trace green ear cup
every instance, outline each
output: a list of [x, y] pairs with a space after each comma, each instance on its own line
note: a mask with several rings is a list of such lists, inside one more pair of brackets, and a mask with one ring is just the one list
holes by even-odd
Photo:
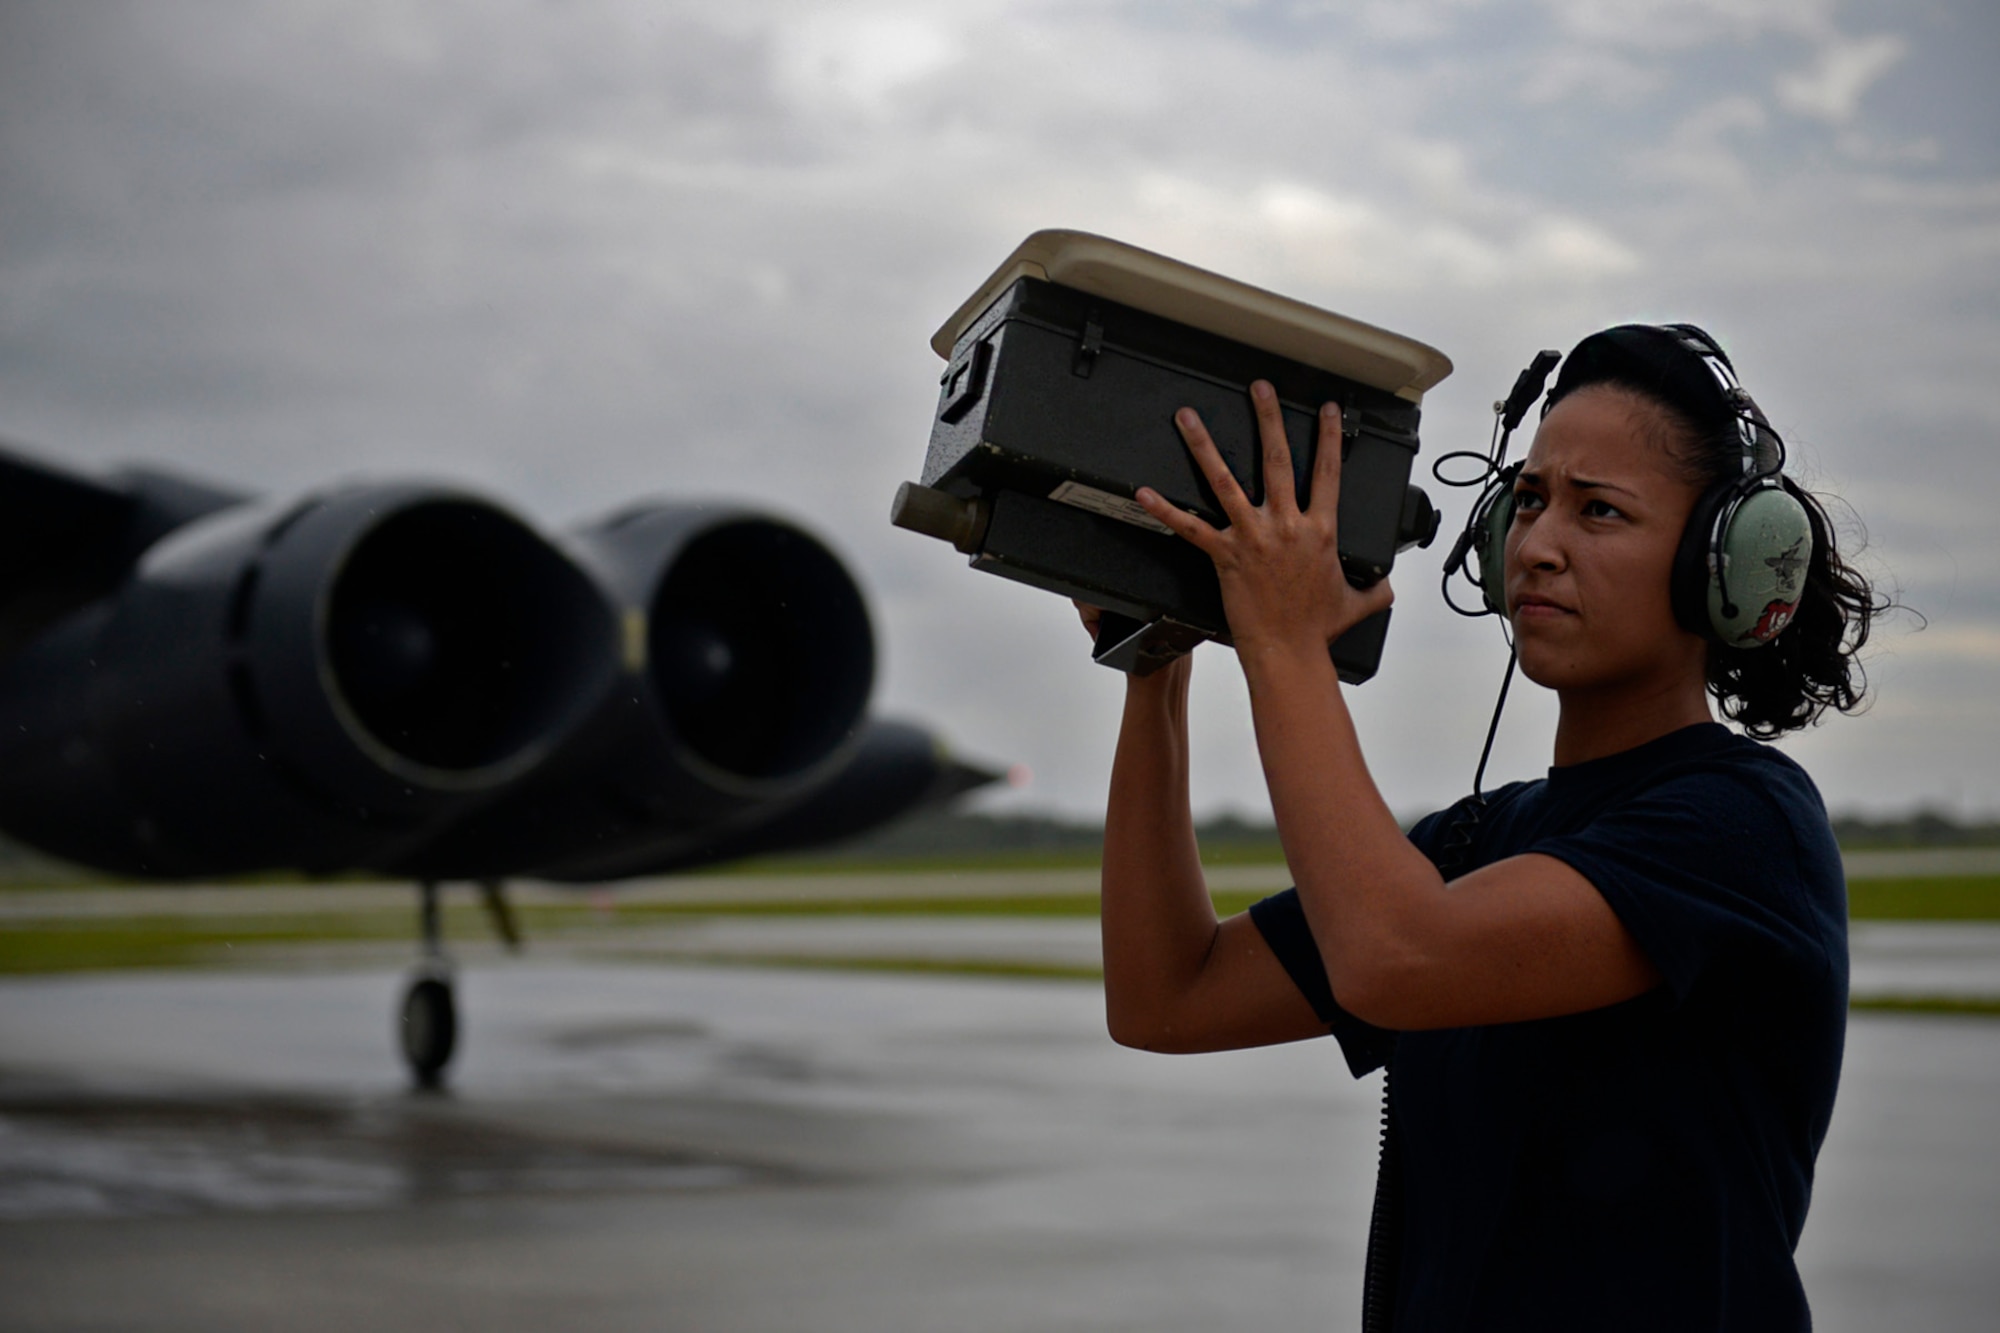
[[1514, 512], [1514, 484], [1522, 464], [1515, 463], [1502, 470], [1480, 501], [1475, 521], [1479, 533], [1471, 552], [1477, 564], [1477, 580], [1487, 609], [1504, 618], [1508, 613], [1505, 598], [1505, 544]]
[[1794, 616], [1803, 592], [1813, 547], [1810, 525], [1802, 504], [1781, 488], [1773, 486], [1755, 490], [1719, 517], [1724, 526], [1721, 538], [1722, 578], [1706, 578], [1707, 625], [1718, 642], [1730, 647], [1754, 647], [1774, 640]]

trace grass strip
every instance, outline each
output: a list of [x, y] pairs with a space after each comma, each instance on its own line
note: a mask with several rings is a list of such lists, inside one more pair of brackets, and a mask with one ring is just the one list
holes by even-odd
[[407, 915], [379, 913], [206, 919], [157, 917], [43, 921], [0, 927], [0, 975], [90, 970], [195, 966], [226, 962], [232, 949], [290, 944], [345, 943], [412, 938], [413, 932]]
[[633, 949], [604, 955], [636, 962], [758, 967], [800, 970], [856, 971], [878, 973], [1102, 981], [1102, 967], [1084, 964], [1045, 963], [1022, 960], [956, 959], [927, 957], [833, 956], [818, 954], [749, 953], [681, 954], [661, 955]]
[[[691, 917], [852, 916], [998, 917], [1097, 918], [1099, 900], [1094, 892], [964, 896], [800, 898], [745, 901], [722, 899], [680, 902], [613, 903], [606, 920]], [[1232, 915], [1267, 895], [1253, 890], [1216, 891], [1212, 897], [1219, 915]]]
[[[365, 909], [225, 916], [153, 914], [131, 917], [80, 917], [0, 922], [0, 975], [107, 969], [188, 967], [227, 962], [238, 948], [322, 943], [407, 942], [414, 955], [414, 912]], [[706, 918], [853, 917], [1050, 918], [1091, 919], [1098, 913], [1095, 893], [1056, 892], [981, 896], [866, 896], [747, 901], [627, 902], [521, 905], [519, 910], [528, 939], [614, 938], [621, 928], [637, 924]], [[1851, 917], [1858, 921], [2000, 921], [2000, 875], [1859, 880], [1849, 885]], [[445, 935], [452, 940], [489, 940], [492, 931], [478, 907], [463, 903], [445, 909]], [[1230, 890], [1213, 895], [1219, 915], [1232, 915], [1265, 895], [1258, 891]]]
[[[407, 942], [415, 957], [415, 932], [411, 913], [374, 910], [293, 915], [98, 917], [12, 922], [0, 926], [0, 975], [115, 969], [200, 966], [231, 962], [231, 953], [240, 948], [246, 952], [271, 946], [384, 942]], [[477, 938], [480, 931], [490, 934], [476, 908], [445, 913], [447, 938]], [[567, 909], [572, 916], [587, 916], [587, 909]]]
[[2000, 920], [2000, 874], [1944, 877], [1912, 877], [1856, 880], [1848, 884], [1850, 918], [1856, 920]]
[[1942, 995], [1880, 995], [1854, 998], [1850, 1002], [1850, 1008], [1857, 1010], [1884, 1012], [1987, 1016], [2000, 1016], [2000, 996]]
[[[984, 896], [876, 897], [863, 896], [743, 902], [724, 899], [670, 903], [615, 903], [612, 916], [629, 918], [707, 916], [893, 916], [1096, 917], [1098, 909], [1095, 893], [1051, 893]], [[1858, 880], [1849, 885], [1849, 912], [1852, 920], [1969, 921], [2000, 920], [2000, 876]], [[1212, 894], [1219, 915], [1227, 916], [1243, 910], [1267, 894], [1253, 890], [1227, 890]]]
[[[404, 941], [411, 936], [405, 915], [377, 913], [301, 918], [251, 918], [236, 920], [150, 918], [34, 924], [28, 927], [0, 929], [0, 974], [46, 974], [81, 971], [199, 967], [228, 962], [233, 949], [293, 944]], [[655, 963], [687, 963], [923, 975], [951, 975], [1051, 980], [1100, 981], [1100, 966], [1007, 960], [918, 957], [837, 957], [780, 953], [664, 955], [636, 948], [598, 955]], [[1930, 995], [1879, 995], [1854, 998], [1851, 1007], [1858, 1011], [2000, 1017], [2000, 996]], [[615, 936], [622, 912], [607, 919], [590, 909], [542, 909], [544, 933], [557, 934], [557, 924], [589, 927], [580, 933]], [[470, 933], [482, 927], [475, 911], [449, 913], [451, 934]], [[904, 901], [893, 900], [869, 904], [895, 910], [905, 907]], [[1064, 908], [1064, 915], [1089, 915]]]
[[[750, 859], [705, 869], [701, 873], [721, 876], [750, 875], [883, 874], [1096, 869], [1101, 865], [1101, 845], [1094, 841], [1084, 846], [1007, 849], [872, 856], [836, 852], [820, 855], [808, 853]], [[1283, 865], [1283, 846], [1274, 838], [1264, 839], [1202, 841], [1202, 863], [1211, 866]]]

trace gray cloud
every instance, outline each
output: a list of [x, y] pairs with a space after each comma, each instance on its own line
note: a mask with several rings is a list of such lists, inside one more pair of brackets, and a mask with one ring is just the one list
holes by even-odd
[[[1796, 742], [1836, 806], [2000, 808], [1990, 684], [2000, 659], [1994, 366], [2000, 348], [1993, 92], [1966, 47], [1991, 42], [1995, 22], [1971, 0], [1922, 9], [1801, 0], [1184, 6], [977, 0], [954, 6], [761, 2], [735, 5], [8, 5], [0, 18], [0, 434], [85, 462], [149, 457], [279, 490], [354, 471], [448, 473], [556, 522], [651, 492], [755, 495], [828, 533], [863, 569], [885, 638], [884, 705], [936, 719], [969, 753], [1030, 764], [1038, 781], [1011, 800], [1088, 812], [1100, 803], [1119, 693], [1056, 600], [965, 572], [947, 549], [886, 527], [887, 496], [918, 467], [935, 391], [929, 332], [1023, 234], [1049, 224], [1099, 229], [1411, 333], [1446, 348], [1460, 369], [1427, 403], [1427, 455], [1485, 441], [1486, 405], [1530, 352], [1624, 318], [1695, 317], [1721, 333], [1809, 471], [1867, 519], [1876, 559], [1934, 624], [1884, 634], [1879, 708]], [[1503, 655], [1493, 626], [1462, 623], [1435, 603], [1433, 552], [1408, 563], [1385, 675], [1354, 696], [1379, 780], [1395, 806], [1412, 810], [1450, 800], [1467, 783]], [[1227, 653], [1208, 651], [1198, 673], [1198, 805], [1263, 808], [1245, 706]], [[1530, 691], [1505, 725], [1497, 774], [1546, 764], [1549, 705]]]

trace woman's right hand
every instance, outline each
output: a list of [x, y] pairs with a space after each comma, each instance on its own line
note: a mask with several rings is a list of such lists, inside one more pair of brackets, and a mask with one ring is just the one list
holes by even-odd
[[[1192, 653], [1185, 653], [1146, 676], [1127, 674], [1127, 683], [1131, 690], [1143, 692], [1149, 689], [1165, 691], [1169, 697], [1179, 697], [1184, 708], [1186, 686], [1191, 674]], [[1073, 598], [1073, 604], [1086, 631], [1094, 643], [1100, 634], [1103, 609]]]

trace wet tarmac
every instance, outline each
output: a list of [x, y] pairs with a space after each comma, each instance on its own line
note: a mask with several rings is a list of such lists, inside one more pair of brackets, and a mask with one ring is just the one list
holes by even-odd
[[[1190, 1059], [1146, 1056], [1110, 1044], [1093, 984], [534, 958], [469, 964], [461, 978], [467, 1037], [449, 1096], [407, 1094], [390, 1050], [395, 968], [121, 974], [0, 980], [0, 1328], [173, 1329], [1274, 1330], [1355, 1326], [1379, 1085], [1350, 1079], [1325, 1043]], [[1801, 1257], [1821, 1330], [1988, 1330], [2000, 1305], [2000, 1020], [1856, 1013], [1841, 1099]]]

